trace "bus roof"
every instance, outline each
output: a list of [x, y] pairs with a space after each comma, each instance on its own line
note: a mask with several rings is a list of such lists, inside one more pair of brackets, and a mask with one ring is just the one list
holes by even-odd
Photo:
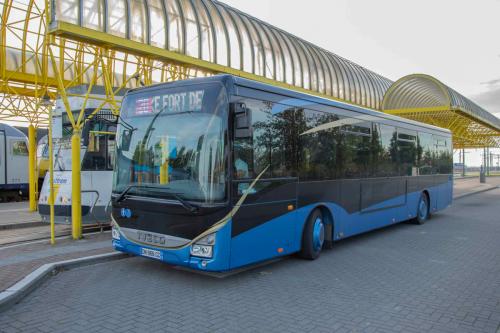
[[391, 115], [372, 109], [355, 105], [340, 101], [320, 97], [313, 95], [271, 85], [227, 74], [221, 74], [208, 77], [196, 78], [156, 84], [151, 86], [132, 89], [127, 92], [127, 95], [137, 93], [146, 90], [155, 90], [164, 87], [173, 87], [196, 83], [200, 84], [218, 82], [222, 83], [230, 93], [236, 93], [237, 86], [239, 86], [276, 94], [296, 99], [303, 100], [310, 102], [339, 108], [363, 114], [400, 122], [415, 126], [427, 128], [446, 133], [451, 134], [450, 130], [432, 125], [396, 116]]

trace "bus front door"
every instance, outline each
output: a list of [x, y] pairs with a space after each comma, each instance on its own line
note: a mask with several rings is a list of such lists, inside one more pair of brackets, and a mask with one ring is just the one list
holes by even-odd
[[254, 180], [238, 180], [233, 182], [232, 187], [234, 212], [231, 231], [232, 236], [231, 261], [231, 266], [235, 267], [294, 252], [295, 245], [296, 214], [295, 210], [297, 203], [297, 178], [288, 178], [260, 179], [254, 183]]

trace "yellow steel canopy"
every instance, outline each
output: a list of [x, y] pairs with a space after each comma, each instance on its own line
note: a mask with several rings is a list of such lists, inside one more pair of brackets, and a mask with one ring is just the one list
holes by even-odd
[[478, 105], [444, 84], [432, 76], [421, 74], [412, 74], [404, 77], [393, 83], [384, 96], [382, 110], [387, 113], [404, 117], [450, 129], [454, 135], [454, 148], [500, 147], [500, 119], [485, 110]]

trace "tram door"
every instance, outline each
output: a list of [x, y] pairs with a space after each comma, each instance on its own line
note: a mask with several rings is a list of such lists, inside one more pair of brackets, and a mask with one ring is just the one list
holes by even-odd
[[6, 183], [6, 176], [7, 150], [5, 133], [4, 131], [0, 131], [0, 185]]

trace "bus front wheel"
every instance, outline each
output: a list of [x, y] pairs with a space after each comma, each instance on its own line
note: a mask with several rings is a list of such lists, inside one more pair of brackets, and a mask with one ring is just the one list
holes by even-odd
[[414, 223], [417, 224], [421, 225], [425, 223], [429, 218], [429, 201], [428, 197], [425, 193], [421, 193], [421, 196], [418, 203], [416, 216], [413, 220]]
[[319, 209], [315, 209], [309, 216], [307, 221], [303, 232], [302, 243], [302, 247], [300, 252], [300, 256], [306, 259], [313, 260], [319, 257], [322, 248], [325, 241], [325, 230], [324, 217], [322, 213]]

